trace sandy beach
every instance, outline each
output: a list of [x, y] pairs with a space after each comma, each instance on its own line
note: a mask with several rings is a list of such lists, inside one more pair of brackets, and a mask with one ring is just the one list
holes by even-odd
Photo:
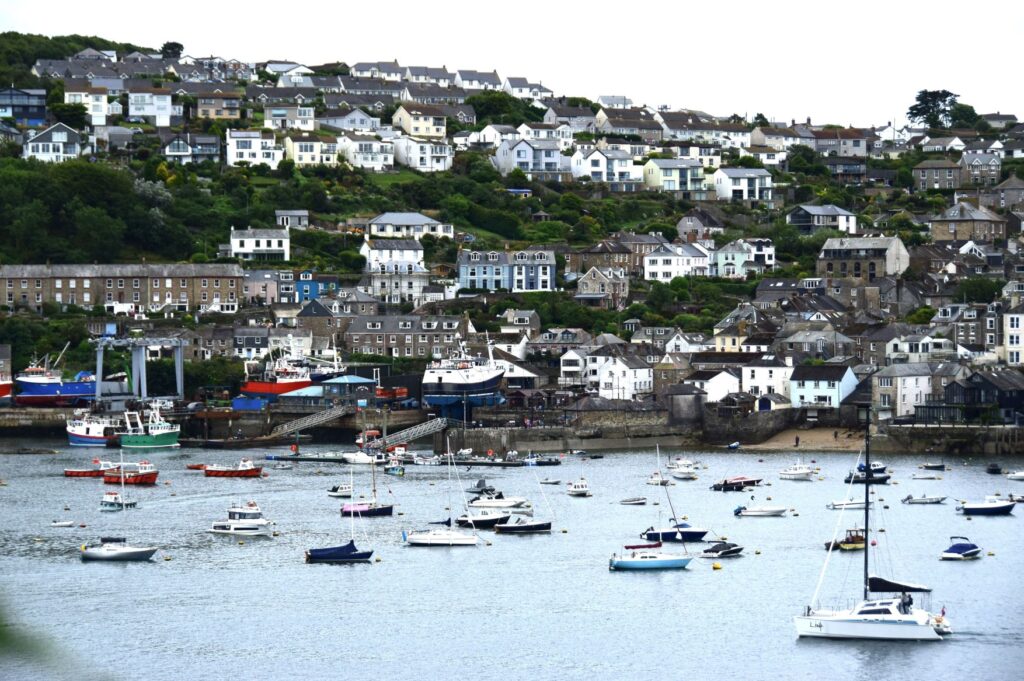
[[[804, 451], [857, 451], [863, 446], [863, 431], [855, 431], [842, 428], [815, 428], [813, 429], [788, 429], [759, 444], [742, 444], [742, 450]], [[799, 446], [795, 446], [797, 436], [799, 439]], [[834, 437], [837, 432], [839, 437]]]

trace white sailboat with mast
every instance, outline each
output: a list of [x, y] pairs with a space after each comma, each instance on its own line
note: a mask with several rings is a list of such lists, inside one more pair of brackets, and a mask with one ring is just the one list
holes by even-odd
[[[851, 609], [824, 609], [809, 605], [802, 614], [794, 617], [794, 624], [799, 637], [853, 639], [936, 641], [953, 632], [945, 616], [945, 608], [937, 615], [914, 605], [912, 594], [928, 593], [932, 590], [926, 586], [890, 580], [870, 575], [870, 540], [865, 545], [863, 575], [863, 598]], [[864, 535], [867, 539], [870, 526], [870, 509], [869, 496], [873, 474], [870, 457], [870, 417], [865, 433], [865, 443], [864, 528]], [[832, 551], [831, 546], [811, 603], [816, 603]], [[899, 596], [874, 597], [873, 594], [899, 594]], [[842, 519], [841, 513], [834, 530], [837, 534]]]
[[[80, 550], [81, 561], [134, 562], [140, 562], [149, 561], [158, 549], [154, 547], [136, 547], [128, 545], [126, 539], [121, 537], [101, 537], [99, 546], [89, 547], [83, 544]], [[121, 475], [121, 495], [119, 500], [123, 504], [125, 489], [124, 475]], [[121, 457], [121, 470], [123, 470], [124, 463], [122, 450]]]

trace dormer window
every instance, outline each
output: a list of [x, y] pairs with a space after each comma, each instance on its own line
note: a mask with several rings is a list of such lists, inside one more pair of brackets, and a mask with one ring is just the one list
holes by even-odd
[[515, 259], [518, 261], [525, 261], [529, 258], [528, 254], [521, 252], [516, 254]]
[[367, 325], [367, 329], [372, 330], [378, 330], [382, 327], [380, 322], [368, 322]]
[[412, 325], [411, 321], [400, 321], [399, 324], [399, 329], [408, 330], [406, 329], [411, 329]]
[[479, 261], [480, 257], [480, 253], [474, 252], [470, 254], [470, 260], [475, 261]]
[[442, 327], [446, 330], [451, 330], [457, 328], [457, 323], [455, 322], [444, 322]]
[[498, 254], [494, 252], [492, 252], [488, 254], [488, 261], [492, 262], [496, 262], [498, 259]]

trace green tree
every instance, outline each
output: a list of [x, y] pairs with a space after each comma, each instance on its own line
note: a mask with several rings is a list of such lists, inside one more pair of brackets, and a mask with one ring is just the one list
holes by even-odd
[[907, 116], [910, 120], [921, 122], [932, 128], [947, 127], [950, 121], [952, 108], [957, 102], [958, 95], [946, 90], [922, 90], [917, 93], [914, 104], [908, 108]]
[[771, 123], [768, 120], [763, 113], [758, 112], [755, 116], [753, 120], [753, 125], [760, 127], [770, 127]]
[[926, 324], [933, 318], [936, 312], [935, 308], [928, 306], [923, 306], [918, 308], [907, 315], [906, 320], [908, 323], [915, 324]]
[[87, 114], [86, 107], [82, 104], [78, 103], [70, 104], [60, 103], [50, 105], [49, 108], [51, 113], [57, 121], [65, 124], [77, 130], [81, 130], [86, 126]]
[[950, 127], [955, 128], [972, 128], [977, 124], [980, 119], [980, 115], [975, 110], [973, 106], [957, 102], [952, 105], [949, 110], [950, 122]]
[[975, 277], [961, 280], [956, 289], [953, 296], [955, 302], [980, 303], [987, 303], [991, 302], [1001, 295], [1002, 288], [1006, 285], [1006, 281]]
[[161, 56], [165, 59], [179, 59], [184, 48], [182, 44], [178, 42], [165, 42], [160, 49]]

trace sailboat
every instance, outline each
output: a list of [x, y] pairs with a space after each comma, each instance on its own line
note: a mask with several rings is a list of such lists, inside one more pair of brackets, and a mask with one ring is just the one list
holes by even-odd
[[664, 476], [661, 470], [660, 457], [660, 445], [656, 444], [657, 468], [649, 477], [647, 481], [648, 485], [662, 486], [672, 484], [670, 479], [668, 477]]
[[[90, 547], [84, 544], [80, 547], [80, 557], [82, 561], [133, 562], [149, 561], [158, 549], [154, 547], [136, 547], [128, 545], [126, 539], [121, 537], [100, 537], [100, 545]], [[123, 499], [125, 491], [124, 486], [124, 477], [121, 481], [121, 499]], [[121, 458], [121, 464], [123, 468], [123, 452]]]
[[393, 516], [394, 506], [390, 504], [380, 504], [377, 497], [376, 478], [375, 476], [376, 464], [371, 462], [371, 498], [369, 502], [351, 502], [344, 504], [341, 508], [341, 515], [344, 517], [349, 517], [357, 515], [363, 517], [372, 517]]
[[[656, 545], [636, 547], [626, 547], [632, 552], [628, 555], [614, 553], [609, 560], [609, 571], [663, 569], [684, 569], [692, 560], [692, 556], [670, 553], [660, 551], [661, 542], [657, 541]], [[674, 518], [675, 513], [668, 487], [664, 487], [669, 506]]]
[[[305, 552], [305, 563], [331, 563], [335, 564], [356, 563], [369, 563], [374, 551], [361, 551], [355, 546], [354, 525], [354, 514], [349, 514], [350, 522], [350, 541], [342, 546], [310, 549]], [[353, 485], [353, 473], [350, 467], [350, 477], [349, 490]]]
[[[934, 641], [952, 633], [950, 623], [945, 617], [945, 609], [937, 615], [914, 605], [912, 594], [931, 592], [927, 586], [888, 580], [870, 574], [870, 542], [866, 542], [864, 553], [863, 584], [863, 599], [852, 608], [829, 610], [808, 605], [802, 614], [793, 618], [798, 637], [854, 639]], [[870, 461], [870, 434], [868, 426], [865, 432], [864, 493], [864, 538], [868, 537], [870, 525], [869, 489], [875, 472]], [[832, 552], [830, 547], [812, 602], [816, 602]], [[875, 597], [871, 594], [900, 594], [899, 597]], [[837, 532], [841, 515], [836, 524]]]
[[[477, 546], [480, 538], [474, 533], [469, 533], [452, 527], [451, 516], [444, 521], [428, 523], [433, 526], [429, 529], [402, 533], [403, 539], [409, 546]], [[449, 502], [447, 508], [451, 509], [450, 495], [452, 471], [455, 467], [453, 458], [450, 454], [450, 444], [448, 450], [449, 482], [448, 487]]]

